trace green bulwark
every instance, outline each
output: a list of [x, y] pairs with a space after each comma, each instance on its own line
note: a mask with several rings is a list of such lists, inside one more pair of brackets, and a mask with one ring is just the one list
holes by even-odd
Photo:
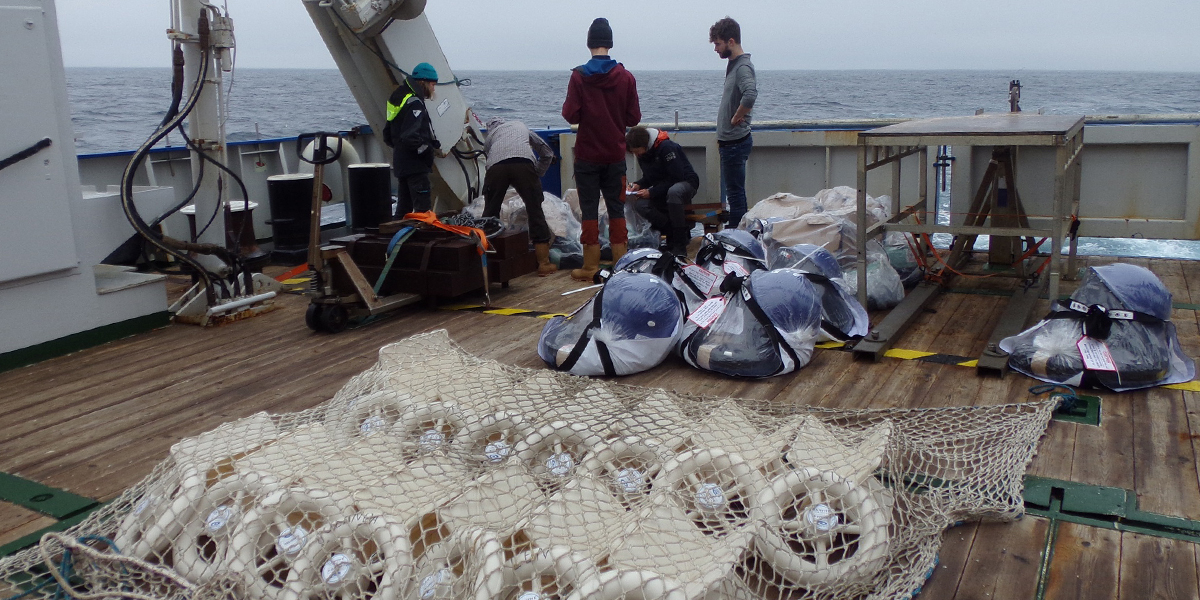
[[169, 312], [163, 311], [85, 331], [33, 346], [0, 354], [0, 373], [99, 345], [169, 325], [171, 321]]

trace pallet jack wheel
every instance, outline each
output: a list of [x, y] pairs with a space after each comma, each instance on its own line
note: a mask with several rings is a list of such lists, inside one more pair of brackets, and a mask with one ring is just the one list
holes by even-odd
[[305, 322], [308, 327], [315, 332], [319, 332], [323, 331], [320, 318], [322, 305], [310, 303], [305, 314]]
[[338, 305], [325, 305], [318, 315], [319, 323], [324, 331], [333, 334], [339, 333], [345, 330], [348, 324], [349, 314], [345, 307]]

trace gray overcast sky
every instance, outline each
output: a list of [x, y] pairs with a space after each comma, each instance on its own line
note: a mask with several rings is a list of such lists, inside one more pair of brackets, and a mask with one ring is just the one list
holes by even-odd
[[[737, 2], [708, 0], [609, 0], [602, 5], [566, 0], [429, 0], [426, 11], [452, 68], [460, 70], [507, 69], [565, 69], [586, 60], [585, 30], [595, 16], [608, 17], [615, 31], [613, 56], [634, 70], [715, 69], [723, 66], [707, 42], [708, 25], [728, 13], [742, 24], [743, 44], [760, 69], [1019, 69], [1200, 71], [1200, 3], [1195, 0], [1090, 1], [1008, 0], [1003, 2], [924, 0], [846, 0], [842, 2], [758, 0]], [[169, 66], [169, 46], [164, 34], [169, 18], [168, 0], [56, 0], [66, 66]], [[238, 66], [256, 68], [331, 68], [335, 67], [300, 0], [227, 0], [238, 37]]]

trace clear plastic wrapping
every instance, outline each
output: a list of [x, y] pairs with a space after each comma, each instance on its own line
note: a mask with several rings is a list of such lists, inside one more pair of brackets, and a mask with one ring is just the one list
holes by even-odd
[[[846, 185], [819, 191], [814, 197], [801, 197], [785, 193], [777, 194], [756, 203], [742, 219], [739, 228], [752, 231], [761, 231], [763, 243], [768, 246], [790, 246], [798, 244], [811, 244], [824, 247], [836, 256], [844, 267], [854, 260], [857, 234], [857, 190]], [[886, 220], [890, 217], [890, 196], [871, 197], [867, 196], [867, 227]]]
[[819, 293], [822, 308], [821, 341], [845, 341], [865, 335], [869, 329], [869, 319], [866, 311], [858, 301], [853, 291], [844, 280], [841, 268], [835, 257], [825, 249], [813, 245], [801, 244], [796, 246], [778, 247], [768, 250], [767, 265], [769, 269], [789, 268], [803, 271]]
[[538, 343], [538, 355], [551, 367], [582, 376], [625, 375], [644, 371], [661, 363], [674, 347], [682, 329], [684, 314], [680, 299], [670, 285], [658, 277], [649, 273], [619, 272], [611, 277], [600, 291], [583, 306], [568, 317], [554, 317], [545, 325]]
[[739, 229], [726, 229], [721, 231], [705, 235], [696, 256], [695, 264], [722, 277], [729, 273], [744, 276], [751, 272], [765, 268], [766, 253], [762, 244], [756, 236], [747, 231]]
[[733, 376], [762, 378], [789, 373], [809, 363], [820, 330], [821, 308], [818, 292], [800, 270], [780, 269], [769, 271], [755, 271], [739, 284], [731, 274], [726, 280], [723, 311], [706, 327], [695, 327], [681, 343], [681, 354], [688, 363], [699, 368]]
[[1066, 304], [1054, 303], [1050, 314], [1036, 325], [1018, 335], [1003, 339], [999, 347], [1009, 353], [1009, 367], [1043, 381], [1088, 387], [1101, 386], [1117, 391], [1190, 381], [1195, 375], [1195, 363], [1182, 352], [1174, 326], [1169, 320], [1171, 312], [1171, 294], [1149, 270], [1133, 265], [1118, 263], [1090, 268], [1084, 281]]
[[631, 250], [614, 265], [614, 272], [626, 271], [640, 273], [652, 273], [667, 282], [677, 293], [683, 301], [688, 313], [696, 309], [710, 294], [718, 277], [710, 273], [698, 271], [696, 265], [687, 264], [684, 259], [656, 249], [641, 248]]
[[[904, 287], [899, 275], [891, 263], [885, 251], [878, 241], [870, 240], [867, 244], [867, 284], [868, 310], [881, 310], [896, 306], [904, 297]], [[851, 293], [857, 296], [858, 284], [858, 273], [856, 264], [852, 264], [843, 271], [844, 280]]]

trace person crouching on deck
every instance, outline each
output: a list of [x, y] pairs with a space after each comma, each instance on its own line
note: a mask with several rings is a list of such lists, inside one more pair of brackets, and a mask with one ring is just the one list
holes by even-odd
[[424, 101], [433, 97], [437, 83], [438, 76], [434, 66], [423, 62], [415, 66], [412, 73], [391, 95], [387, 103], [387, 122], [383, 134], [383, 142], [393, 148], [392, 166], [394, 175], [398, 180], [398, 201], [394, 218], [400, 219], [410, 212], [425, 212], [431, 210], [431, 188], [430, 177], [435, 153], [440, 155], [440, 144], [435, 136], [430, 117]]
[[626, 146], [629, 152], [635, 155], [642, 173], [642, 178], [627, 187], [636, 200], [635, 209], [648, 221], [655, 230], [666, 236], [665, 249], [674, 254], [684, 256], [690, 236], [691, 224], [686, 220], [685, 207], [695, 195], [699, 184], [698, 177], [679, 144], [671, 140], [665, 131], [638, 126], [630, 129], [626, 135]]
[[544, 214], [542, 205], [544, 198], [540, 177], [546, 173], [554, 159], [554, 152], [542, 138], [529, 130], [525, 124], [519, 121], [508, 121], [501, 118], [493, 118], [488, 122], [484, 150], [487, 157], [483, 193], [485, 200], [484, 217], [499, 217], [505, 194], [510, 186], [516, 189], [527, 210], [530, 238], [534, 244], [539, 276], [546, 276], [556, 272], [558, 268], [549, 260], [549, 245], [552, 236]]

